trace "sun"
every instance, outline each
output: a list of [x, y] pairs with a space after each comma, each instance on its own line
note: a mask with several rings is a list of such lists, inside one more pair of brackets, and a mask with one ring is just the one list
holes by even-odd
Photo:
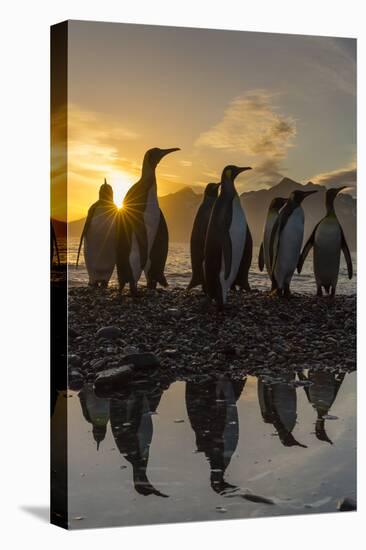
[[118, 208], [122, 208], [123, 200], [127, 192], [134, 182], [134, 176], [126, 172], [122, 171], [113, 171], [108, 174], [107, 181], [113, 188], [114, 202]]

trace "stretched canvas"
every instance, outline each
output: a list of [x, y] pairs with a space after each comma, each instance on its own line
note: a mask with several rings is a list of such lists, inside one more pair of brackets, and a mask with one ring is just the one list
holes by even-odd
[[356, 509], [356, 47], [355, 39], [79, 21], [67, 21], [51, 27], [51, 447], [51, 522], [72, 529], [350, 511]]

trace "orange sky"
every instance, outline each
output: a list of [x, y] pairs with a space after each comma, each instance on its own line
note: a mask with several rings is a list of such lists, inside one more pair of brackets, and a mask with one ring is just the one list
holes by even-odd
[[[98, 197], [98, 190], [105, 177], [114, 189], [116, 203], [120, 205], [128, 187], [139, 179], [144, 152], [151, 147], [180, 147], [181, 151], [163, 159], [157, 170], [158, 193], [162, 195], [176, 191], [186, 185], [201, 190], [209, 181], [217, 181], [225, 164], [251, 165], [254, 169], [237, 181], [238, 192], [270, 187], [286, 176], [303, 183], [310, 180], [330, 186], [349, 185], [355, 190], [356, 175], [356, 79], [355, 40], [348, 39], [119, 24], [70, 21], [68, 33], [68, 140], [67, 144], [68, 220], [84, 218], [89, 207]], [[57, 198], [57, 183], [62, 180], [62, 163], [56, 147], [53, 153], [53, 193]], [[64, 122], [58, 113], [53, 113], [54, 134]]]

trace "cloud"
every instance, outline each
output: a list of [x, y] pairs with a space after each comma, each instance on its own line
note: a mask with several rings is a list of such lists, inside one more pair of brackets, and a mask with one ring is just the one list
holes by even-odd
[[276, 95], [265, 90], [252, 90], [238, 97], [231, 102], [225, 111], [223, 117], [219, 122], [199, 136], [195, 143], [196, 147], [209, 147], [215, 149], [227, 150], [240, 153], [246, 156], [247, 160], [254, 163], [257, 171], [266, 178], [274, 182], [281, 176], [281, 162], [287, 155], [289, 148], [293, 146], [293, 141], [296, 135], [296, 124], [294, 119], [281, 114], [273, 103]]
[[311, 178], [311, 181], [329, 188], [330, 187], [338, 187], [342, 185], [345, 185], [352, 188], [356, 188], [357, 182], [357, 171], [356, 162], [354, 159], [349, 165], [332, 171], [321, 173]]
[[285, 157], [288, 148], [292, 146], [292, 139], [296, 134], [295, 120], [279, 115], [272, 103], [274, 95], [262, 90], [253, 90], [233, 100], [225, 111], [222, 120], [207, 131], [201, 134], [196, 141], [196, 145], [241, 152], [250, 156], [262, 155], [280, 158]]

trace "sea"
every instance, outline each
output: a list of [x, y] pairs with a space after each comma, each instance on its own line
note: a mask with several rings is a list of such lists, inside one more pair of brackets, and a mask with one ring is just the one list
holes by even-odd
[[[173, 243], [169, 243], [169, 250], [165, 272], [170, 287], [187, 288], [191, 277], [191, 267], [189, 243]], [[88, 281], [88, 276], [84, 261], [83, 253], [81, 253], [78, 269], [76, 266], [76, 261], [79, 242], [77, 238], [69, 238], [68, 259], [68, 275], [69, 285], [73, 287], [87, 285]], [[312, 256], [312, 252], [310, 252], [300, 275], [296, 273], [294, 274], [291, 285], [291, 290], [296, 293], [313, 294], [317, 291], [313, 271]], [[354, 272], [352, 280], [348, 280], [347, 267], [343, 255], [341, 255], [341, 261], [340, 270], [337, 288], [337, 294], [356, 294], [357, 271], [356, 252], [352, 252], [352, 257]], [[249, 281], [251, 288], [266, 291], [270, 290], [270, 282], [266, 272], [260, 272], [258, 265], [258, 261], [259, 247], [254, 247], [253, 252], [253, 258], [249, 276]], [[117, 285], [116, 269], [112, 276], [110, 285]], [[142, 277], [141, 284], [145, 284], [144, 277]]]

